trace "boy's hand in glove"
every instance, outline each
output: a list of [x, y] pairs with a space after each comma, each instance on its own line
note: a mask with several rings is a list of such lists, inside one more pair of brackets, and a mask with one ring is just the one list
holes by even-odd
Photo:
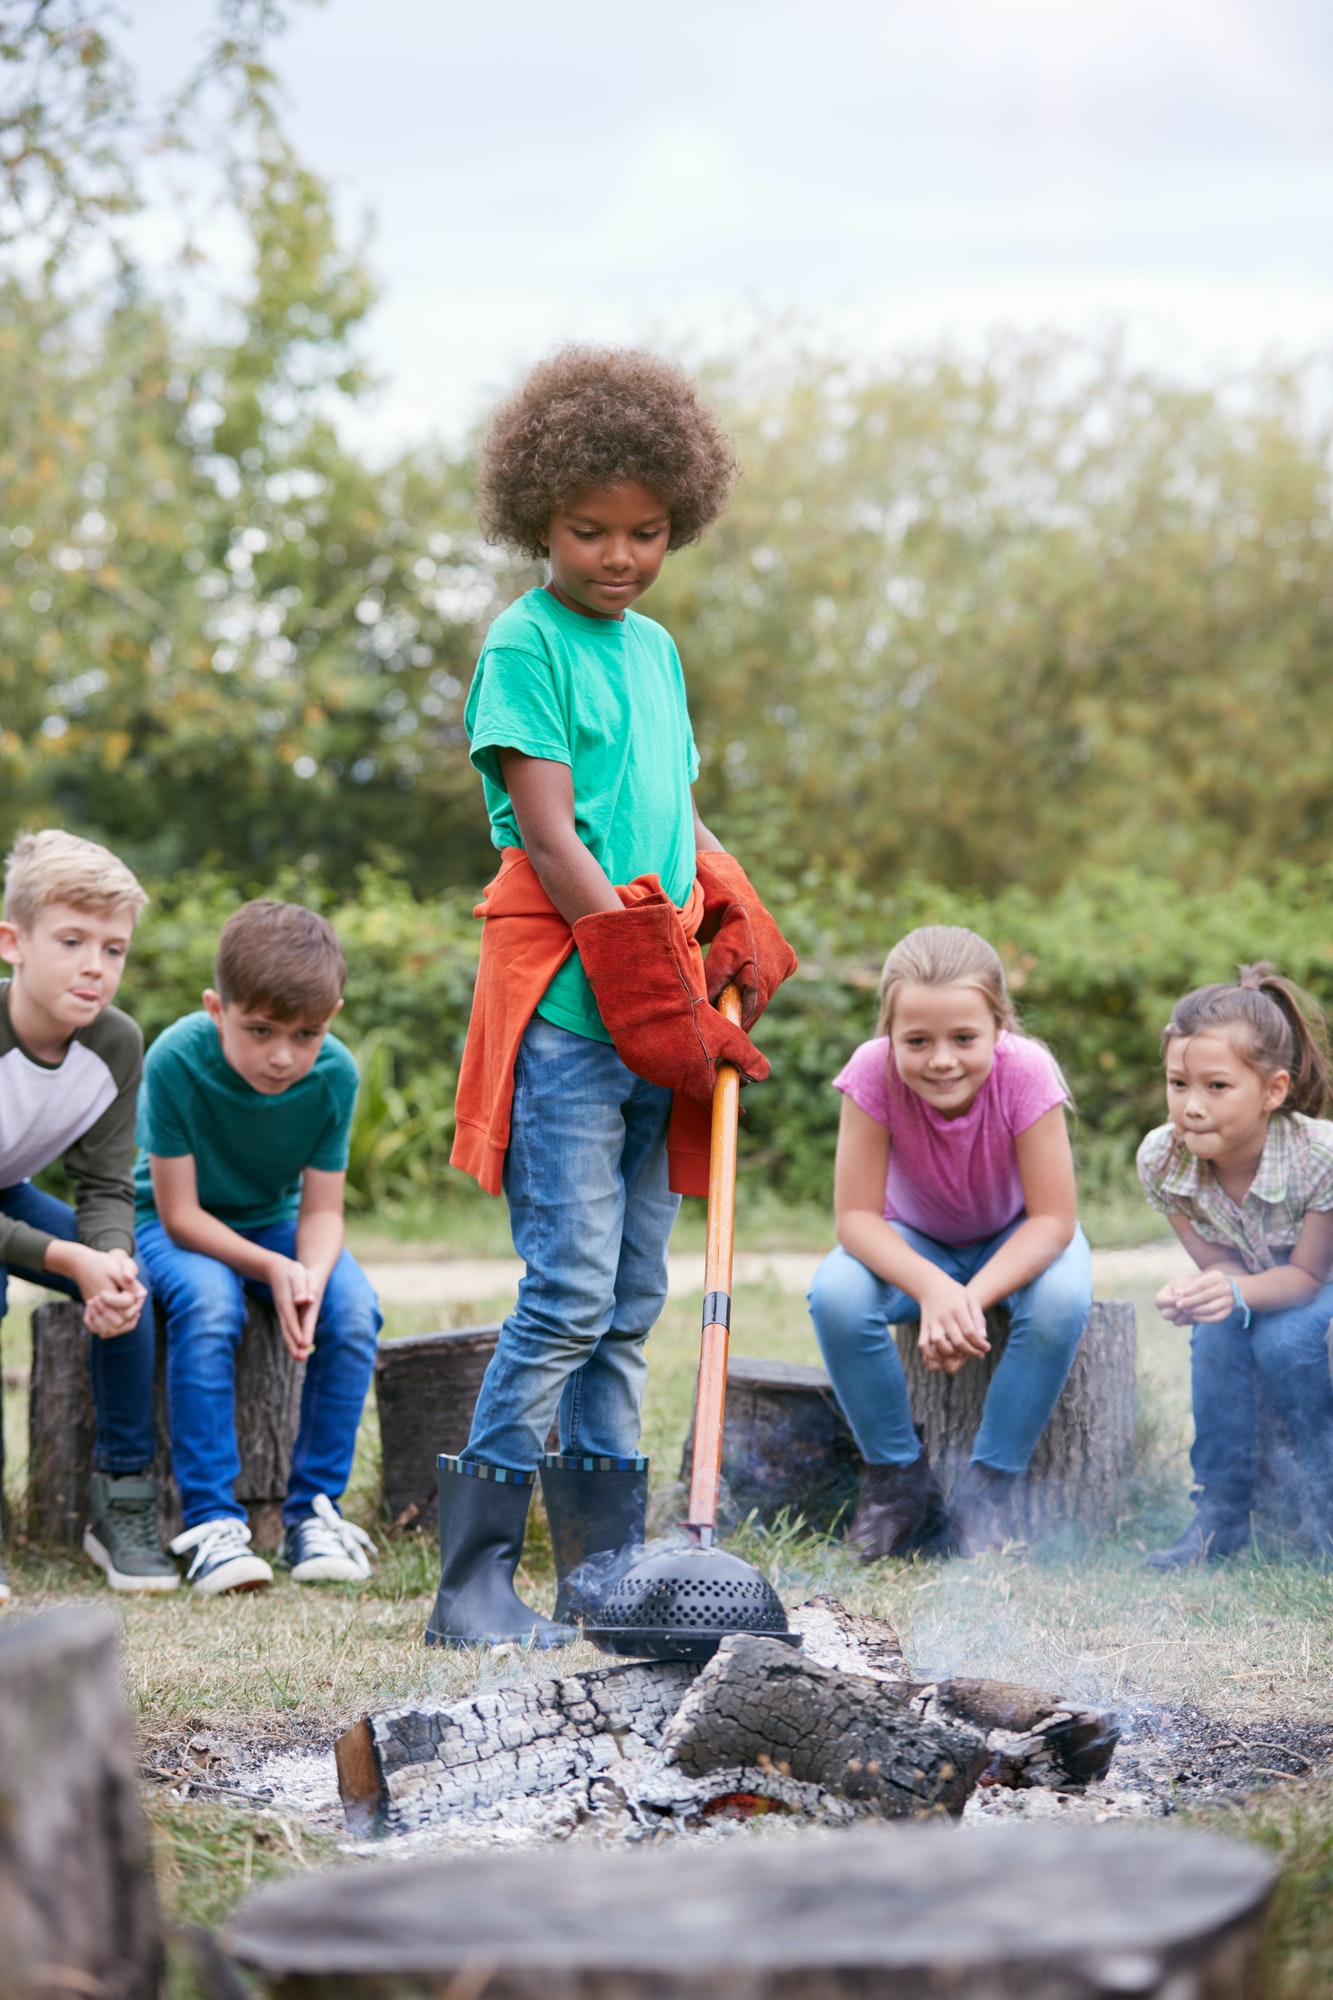
[[704, 965], [708, 999], [715, 1001], [728, 982], [735, 981], [742, 994], [742, 1024], [748, 1030], [766, 1008], [778, 986], [797, 969], [797, 957], [761, 901], [739, 862], [727, 852], [699, 851], [696, 862], [696, 875], [705, 897], [704, 935], [713, 937]]
[[648, 1082], [683, 1092], [704, 1105], [711, 1103], [718, 1061], [732, 1062], [747, 1080], [760, 1083], [768, 1077], [771, 1065], [741, 1029], [727, 1022], [711, 1005], [678, 912], [670, 898], [660, 891], [630, 906], [584, 916], [572, 925], [579, 956], [614, 1046], [627, 1067]]

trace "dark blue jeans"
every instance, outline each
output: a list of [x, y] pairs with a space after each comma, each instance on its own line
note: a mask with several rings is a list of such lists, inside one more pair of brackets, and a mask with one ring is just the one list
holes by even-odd
[[[95, 1411], [94, 1464], [98, 1470], [118, 1476], [146, 1471], [155, 1453], [152, 1401], [155, 1335], [151, 1290], [136, 1326], [115, 1337], [90, 1337], [89, 1360]], [[76, 1217], [69, 1205], [25, 1182], [0, 1191], [0, 1214], [22, 1221], [64, 1241], [77, 1241]], [[5, 1316], [8, 1275], [79, 1300], [81, 1295], [73, 1281], [61, 1275], [0, 1264], [0, 1320]], [[149, 1282], [140, 1262], [141, 1280]]]
[[[233, 1488], [241, 1466], [235, 1426], [235, 1361], [244, 1326], [247, 1290], [266, 1298], [272, 1295], [217, 1259], [179, 1247], [156, 1218], [138, 1230], [139, 1254], [166, 1315], [168, 1408], [173, 1460], [186, 1528], [219, 1518], [247, 1518]], [[355, 1260], [344, 1250], [330, 1275], [320, 1306], [313, 1350], [306, 1365], [299, 1426], [282, 1518], [289, 1525], [310, 1514], [316, 1494], [338, 1501], [350, 1475], [359, 1420], [372, 1373], [381, 1320], [374, 1291]], [[240, 1233], [250, 1242], [288, 1257], [295, 1255], [296, 1223], [292, 1221]]]
[[1333, 1381], [1326, 1336], [1333, 1317], [1333, 1285], [1324, 1286], [1305, 1305], [1271, 1312], [1254, 1311], [1248, 1330], [1238, 1309], [1226, 1321], [1194, 1325], [1191, 1341], [1192, 1385], [1195, 1437], [1190, 1457], [1197, 1485], [1225, 1507], [1243, 1515], [1253, 1501], [1256, 1381], [1261, 1377], [1286, 1424], [1314, 1506], [1324, 1516], [1333, 1508]]

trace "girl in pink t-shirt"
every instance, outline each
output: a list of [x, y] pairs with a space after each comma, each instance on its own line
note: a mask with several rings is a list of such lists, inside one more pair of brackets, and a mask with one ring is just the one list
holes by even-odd
[[[857, 1049], [834, 1083], [844, 1095], [834, 1177], [838, 1246], [819, 1267], [809, 1294], [811, 1313], [832, 1383], [867, 1465], [849, 1537], [867, 1561], [957, 1543], [966, 1554], [1002, 1543], [1009, 1533], [1008, 1496], [1027, 1466], [1066, 1380], [1091, 1305], [1091, 1253], [1076, 1220], [1074, 1172], [1064, 1112], [1068, 1091], [1050, 1054], [1018, 1031], [998, 954], [966, 928], [933, 926], [913, 931], [891, 950], [884, 969], [878, 1035]], [[955, 1488], [952, 1524], [913, 1425], [906, 1381], [890, 1325], [917, 1319], [926, 1366], [952, 1374], [989, 1350], [984, 1312], [1001, 1303], [1009, 1310], [1010, 1334], [991, 1381], [971, 1458]]]

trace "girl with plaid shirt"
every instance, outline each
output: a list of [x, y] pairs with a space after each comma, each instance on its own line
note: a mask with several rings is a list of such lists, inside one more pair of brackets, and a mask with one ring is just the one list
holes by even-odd
[[1179, 1001], [1163, 1034], [1169, 1121], [1145, 1137], [1136, 1161], [1148, 1201], [1168, 1218], [1198, 1268], [1194, 1276], [1163, 1287], [1155, 1303], [1170, 1323], [1190, 1327], [1197, 1516], [1180, 1540], [1148, 1558], [1159, 1570], [1224, 1557], [1250, 1543], [1257, 1382], [1261, 1379], [1287, 1425], [1303, 1476], [1307, 1524], [1319, 1550], [1333, 1554], [1333, 1389], [1327, 1344], [1333, 1299], [1333, 1122], [1322, 1117], [1330, 1085], [1325, 1022], [1311, 1000], [1266, 964], [1240, 967], [1238, 984], [1199, 988]]

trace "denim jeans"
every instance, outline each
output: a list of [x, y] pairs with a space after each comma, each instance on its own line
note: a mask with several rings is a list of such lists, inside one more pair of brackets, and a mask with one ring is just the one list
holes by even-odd
[[1326, 1336], [1333, 1317], [1333, 1285], [1328, 1285], [1304, 1305], [1279, 1311], [1253, 1313], [1248, 1330], [1238, 1309], [1226, 1321], [1194, 1325], [1191, 1340], [1192, 1391], [1195, 1432], [1191, 1461], [1197, 1484], [1228, 1511], [1247, 1513], [1253, 1499], [1256, 1378], [1261, 1378], [1285, 1422], [1317, 1511], [1326, 1516], [1333, 1505], [1333, 1387]]
[[[89, 1363], [95, 1414], [94, 1466], [100, 1471], [118, 1476], [146, 1471], [154, 1456], [153, 1383], [155, 1352], [155, 1325], [151, 1290], [135, 1326], [116, 1336], [90, 1336]], [[76, 1213], [67, 1204], [26, 1182], [0, 1191], [0, 1214], [22, 1221], [64, 1241], [77, 1241]], [[0, 1264], [0, 1321], [5, 1315], [9, 1275], [78, 1300], [81, 1296], [77, 1284], [62, 1275]], [[149, 1283], [140, 1256], [140, 1280]]]
[[[835, 1248], [817, 1270], [808, 1296], [812, 1317], [833, 1388], [866, 1462], [873, 1464], [908, 1464], [920, 1457], [902, 1364], [889, 1326], [920, 1318], [919, 1304], [841, 1248]], [[1069, 1245], [1045, 1271], [1005, 1299], [1011, 1325], [1008, 1340], [987, 1392], [982, 1419], [972, 1450], [973, 1460], [1007, 1473], [1024, 1471], [1064, 1386], [1091, 1304], [1091, 1252], [1080, 1228]], [[997, 1236], [965, 1246], [944, 1245], [896, 1221], [891, 1225], [915, 1252], [960, 1282], [967, 1283], [1021, 1223], [1022, 1216]]]
[[[240, 1466], [235, 1424], [235, 1363], [245, 1321], [247, 1291], [269, 1299], [269, 1288], [246, 1279], [222, 1261], [177, 1246], [156, 1218], [138, 1229], [139, 1250], [166, 1316], [168, 1412], [173, 1461], [186, 1528], [221, 1517], [247, 1518], [233, 1491]], [[338, 1500], [350, 1475], [358, 1425], [373, 1367], [381, 1319], [373, 1289], [352, 1256], [344, 1250], [330, 1275], [317, 1318], [314, 1347], [306, 1366], [299, 1426], [282, 1518], [287, 1526], [310, 1514], [316, 1494]], [[250, 1242], [288, 1257], [295, 1255], [296, 1222], [237, 1232]]]
[[629, 1456], [637, 1450], [646, 1367], [645, 1343], [667, 1297], [666, 1252], [680, 1198], [669, 1192], [665, 1142], [671, 1094], [634, 1076], [611, 1047], [533, 1017], [517, 1057], [505, 1184], [515, 1249], [527, 1264], [516, 1308], [507, 1318], [483, 1382], [464, 1456], [493, 1466], [530, 1472], [539, 1461], [558, 1407], [561, 1451], [596, 1456]]

